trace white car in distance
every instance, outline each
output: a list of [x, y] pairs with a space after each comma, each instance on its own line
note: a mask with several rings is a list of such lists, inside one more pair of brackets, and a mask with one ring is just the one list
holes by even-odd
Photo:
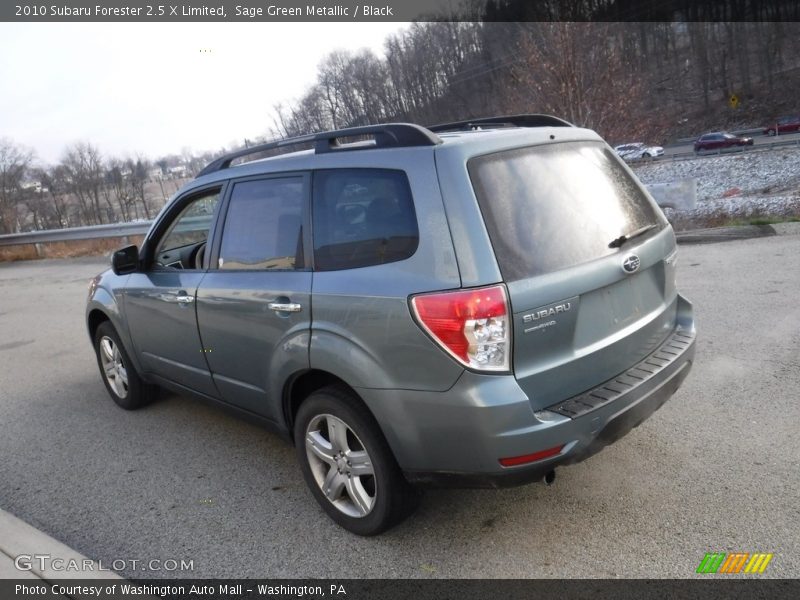
[[660, 146], [650, 146], [644, 143], [638, 142], [619, 145], [614, 148], [618, 155], [625, 160], [630, 161], [634, 161], [654, 158], [659, 157], [664, 155], [664, 149]]

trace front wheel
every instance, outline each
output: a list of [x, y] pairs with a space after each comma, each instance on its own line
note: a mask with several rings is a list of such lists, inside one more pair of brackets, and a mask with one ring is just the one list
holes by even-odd
[[115, 329], [111, 323], [107, 321], [98, 326], [94, 338], [97, 360], [105, 386], [115, 403], [126, 410], [136, 409], [150, 402], [156, 392], [157, 387], [145, 383], [138, 374], [121, 342]]
[[308, 397], [300, 407], [294, 424], [294, 436], [298, 458], [304, 478], [314, 497], [323, 509], [336, 523], [356, 534], [366, 536], [376, 535], [397, 524], [413, 512], [418, 500], [418, 493], [404, 478], [375, 420], [359, 400], [343, 388], [333, 386], [320, 389]]

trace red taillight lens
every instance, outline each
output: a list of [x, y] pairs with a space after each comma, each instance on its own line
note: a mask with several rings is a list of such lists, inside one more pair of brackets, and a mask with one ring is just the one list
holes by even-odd
[[411, 303], [414, 314], [420, 324], [440, 345], [463, 364], [475, 369], [495, 371], [507, 371], [510, 367], [510, 314], [504, 286], [498, 285], [486, 288], [426, 294], [413, 297]]
[[507, 467], [531, 463], [558, 455], [565, 445], [562, 445], [557, 447], [526, 455], [499, 459], [500, 465]]

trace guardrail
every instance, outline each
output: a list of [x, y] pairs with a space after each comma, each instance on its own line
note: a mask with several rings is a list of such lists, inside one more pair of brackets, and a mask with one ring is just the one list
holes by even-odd
[[20, 245], [64, 241], [74, 241], [105, 238], [124, 237], [131, 235], [145, 235], [150, 228], [151, 222], [145, 220], [144, 222], [109, 224], [50, 230], [45, 230], [5, 235], [0, 235], [0, 246]]

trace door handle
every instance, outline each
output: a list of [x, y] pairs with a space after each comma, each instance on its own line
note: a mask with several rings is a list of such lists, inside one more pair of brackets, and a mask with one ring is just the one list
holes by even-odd
[[270, 309], [277, 312], [300, 312], [302, 308], [301, 304], [293, 303], [287, 303], [271, 302], [266, 306]]
[[162, 301], [170, 303], [189, 304], [193, 303], [196, 296], [190, 295], [185, 291], [181, 290], [176, 292], [164, 292], [156, 294], [154, 297]]

